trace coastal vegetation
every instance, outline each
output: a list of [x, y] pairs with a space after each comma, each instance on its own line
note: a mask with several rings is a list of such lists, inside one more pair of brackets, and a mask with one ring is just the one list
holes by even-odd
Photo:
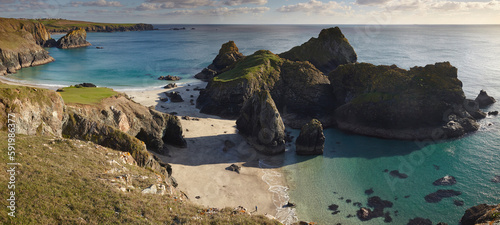
[[81, 28], [89, 32], [102, 32], [123, 31], [146, 30], [152, 30], [153, 26], [148, 24], [118, 23], [103, 23], [83, 21], [72, 20], [60, 19], [38, 19], [34, 20], [29, 20], [39, 22], [43, 24], [49, 32], [54, 33], [59, 33], [68, 32], [72, 30]]
[[114, 96], [118, 95], [119, 93], [109, 88], [101, 87], [82, 87], [78, 88], [73, 86], [69, 87], [62, 88], [62, 92], [59, 92], [63, 99], [66, 104], [95, 104], [100, 103], [103, 99]]

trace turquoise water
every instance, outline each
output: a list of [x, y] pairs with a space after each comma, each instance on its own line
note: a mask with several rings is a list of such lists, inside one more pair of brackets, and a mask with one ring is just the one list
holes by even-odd
[[[345, 202], [346, 198], [366, 205], [367, 197], [364, 193], [365, 189], [373, 188], [374, 194], [395, 204], [389, 210], [394, 224], [406, 224], [411, 217], [423, 217], [431, 219], [434, 223], [441, 222], [456, 224], [467, 207], [482, 203], [500, 203], [500, 185], [489, 181], [496, 175], [500, 175], [500, 122], [498, 117], [489, 117], [481, 121], [481, 130], [463, 138], [444, 142], [426, 143], [386, 140], [343, 133], [334, 129], [326, 129], [325, 155], [313, 157], [294, 156], [293, 148], [286, 153], [284, 169], [290, 182], [290, 197], [297, 206], [296, 210], [300, 219], [318, 222], [322, 224], [361, 224], [357, 218], [345, 218], [350, 214], [355, 214], [357, 207]], [[216, 55], [222, 43], [234, 40], [242, 53], [248, 55], [260, 49], [268, 49], [276, 53], [283, 52], [316, 36], [325, 25], [275, 25], [269, 26], [237, 25], [186, 25], [186, 31], [170, 31], [165, 28], [184, 26], [159, 25], [159, 31], [112, 33], [89, 33], [87, 39], [95, 46], [103, 46], [104, 50], [93, 47], [69, 50], [48, 49], [57, 62], [37, 67], [23, 69], [8, 78], [25, 82], [61, 86], [85, 82], [122, 89], [144, 89], [163, 86], [168, 82], [155, 80], [158, 76], [171, 74], [181, 76], [184, 82], [194, 81], [193, 75], [209, 64]], [[457, 68], [467, 97], [474, 98], [481, 89], [500, 100], [500, 64], [497, 59], [500, 53], [500, 26], [340, 26], [358, 54], [358, 61], [379, 64], [395, 64], [405, 69], [448, 60]], [[461, 191], [462, 195], [431, 204], [424, 201], [424, 196], [440, 189], [432, 185], [433, 181], [446, 175], [456, 176], [458, 183], [448, 188]], [[398, 170], [409, 175], [407, 179], [395, 179], [384, 173], [385, 169]], [[340, 214], [332, 215], [327, 207], [332, 204], [339, 205]], [[365, 222], [363, 224], [384, 224], [382, 217]], [[454, 199], [465, 201], [465, 206], [456, 206], [452, 203]], [[488, 110], [500, 110], [498, 102]], [[294, 136], [298, 136], [298, 130], [293, 130]], [[438, 171], [434, 165], [440, 166]]]

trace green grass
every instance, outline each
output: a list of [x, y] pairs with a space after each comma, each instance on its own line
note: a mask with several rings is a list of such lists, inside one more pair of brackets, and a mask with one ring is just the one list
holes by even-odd
[[235, 80], [240, 79], [249, 79], [256, 74], [269, 74], [279, 70], [279, 65], [280, 67], [282, 61], [280, 57], [276, 55], [269, 51], [261, 50], [253, 54], [236, 63], [233, 68], [215, 77], [213, 81], [222, 82], [226, 82]]
[[[156, 174], [146, 169], [133, 165], [126, 164], [120, 159], [122, 152], [99, 146], [89, 142], [38, 136], [16, 135], [16, 162], [21, 164], [17, 166], [16, 183], [16, 218], [7, 216], [8, 211], [7, 207], [0, 207], [0, 224], [279, 224], [260, 216], [252, 216], [244, 214], [232, 214], [232, 209], [222, 209], [219, 213], [211, 215], [204, 213], [206, 209], [179, 198], [182, 195], [178, 192], [161, 196], [141, 193], [143, 189], [156, 182]], [[0, 148], [4, 154], [0, 154], [0, 183], [7, 184], [9, 178], [7, 174], [7, 141], [0, 141]], [[110, 181], [118, 176], [127, 174], [133, 178], [127, 185], [128, 192], [123, 192], [117, 188], [126, 184]], [[7, 185], [3, 185], [0, 195], [6, 205], [9, 197], [7, 190]], [[7, 137], [7, 132], [0, 130], [0, 137]], [[115, 168], [123, 171], [114, 173], [106, 172]], [[113, 160], [119, 162], [122, 166], [109, 162]]]
[[66, 104], [96, 104], [100, 103], [102, 99], [118, 95], [119, 93], [109, 88], [100, 87], [94, 88], [83, 87], [79, 88], [73, 87], [67, 87], [63, 88], [63, 92], [59, 92], [63, 98], [63, 99]]

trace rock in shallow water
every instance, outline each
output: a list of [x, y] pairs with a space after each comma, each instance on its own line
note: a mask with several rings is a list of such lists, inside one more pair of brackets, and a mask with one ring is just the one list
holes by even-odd
[[434, 186], [448, 186], [453, 185], [457, 183], [456, 178], [452, 176], [447, 175], [442, 178], [438, 179], [435, 181], [433, 183]]
[[417, 218], [412, 219], [411, 218], [407, 224], [408, 225], [432, 225], [432, 221], [429, 219], [419, 217], [415, 217]]
[[321, 123], [318, 119], [314, 119], [302, 127], [300, 134], [296, 141], [296, 154], [301, 155], [318, 155], [323, 154], [324, 145], [325, 141], [325, 137], [323, 133], [323, 128]]
[[390, 171], [390, 175], [394, 177], [397, 177], [401, 179], [405, 179], [408, 178], [408, 175], [403, 173], [401, 173], [397, 170], [392, 170], [394, 171]]
[[475, 100], [479, 105], [480, 108], [483, 108], [496, 102], [496, 100], [492, 97], [488, 95], [486, 91], [482, 90], [481, 90], [479, 94], [476, 98]]
[[435, 192], [428, 195], [424, 197], [425, 201], [429, 203], [435, 203], [439, 202], [444, 198], [446, 198], [461, 195], [461, 193], [460, 191], [450, 190], [439, 190]]

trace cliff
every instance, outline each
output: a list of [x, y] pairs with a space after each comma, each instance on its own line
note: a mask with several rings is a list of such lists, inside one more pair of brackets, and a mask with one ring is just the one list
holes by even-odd
[[63, 33], [69, 32], [76, 29], [83, 29], [88, 32], [112, 32], [121, 31], [119, 32], [128, 31], [139, 31], [152, 30], [154, 29], [153, 25], [141, 23], [137, 24], [124, 24], [102, 23], [97, 23], [84, 21], [80, 21], [60, 19], [39, 19], [35, 20], [45, 25], [48, 32], [55, 33]]
[[56, 44], [57, 47], [63, 49], [76, 48], [89, 46], [91, 45], [90, 43], [86, 41], [86, 35], [87, 35], [85, 30], [81, 28], [78, 29], [74, 30], [73, 30], [69, 32], [64, 36], [59, 39]]
[[[460, 136], [468, 132], [477, 130], [479, 126], [475, 119], [484, 118], [484, 114], [474, 104], [472, 100], [466, 100], [462, 87], [462, 83], [457, 77], [457, 69], [447, 62], [421, 67], [414, 67], [409, 70], [401, 69], [395, 66], [377, 66], [366, 63], [349, 64], [340, 66], [328, 76], [335, 96], [334, 102], [339, 106], [335, 111], [335, 119], [340, 129], [360, 134], [387, 138], [406, 139], [410, 140], [428, 138], [448, 138]], [[440, 137], [431, 137], [436, 129], [440, 130]]]
[[220, 73], [233, 64], [245, 56], [241, 53], [240, 53], [238, 48], [232, 40], [228, 42], [223, 44], [218, 54], [210, 65], [199, 73], [195, 75], [195, 78], [203, 80], [208, 81], [218, 74]]
[[495, 205], [479, 204], [481, 205], [474, 206], [466, 210], [466, 211], [460, 221], [461, 225], [473, 225], [498, 224], [500, 221], [500, 204], [496, 205]]
[[42, 24], [25, 20], [0, 18], [0, 75], [4, 75], [8, 73], [13, 73], [22, 68], [40, 65], [55, 61], [40, 45], [51, 43], [52, 40]]
[[339, 27], [333, 27], [335, 28], [323, 29], [317, 38], [312, 38], [308, 41], [300, 46], [297, 46], [286, 52], [279, 54], [280, 58], [288, 59], [292, 61], [308, 61], [321, 71], [326, 74], [330, 72], [340, 65], [355, 62], [357, 61], [357, 56], [354, 50], [341, 31]]

